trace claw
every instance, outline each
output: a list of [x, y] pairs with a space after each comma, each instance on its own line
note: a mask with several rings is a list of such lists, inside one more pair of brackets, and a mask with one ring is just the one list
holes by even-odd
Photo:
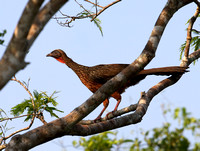
[[94, 123], [98, 123], [96, 122], [101, 121], [102, 117], [101, 119], [101, 116], [98, 116], [95, 120], [94, 118]]
[[114, 117], [113, 113], [116, 111], [112, 111], [106, 114], [106, 120], [108, 120]]

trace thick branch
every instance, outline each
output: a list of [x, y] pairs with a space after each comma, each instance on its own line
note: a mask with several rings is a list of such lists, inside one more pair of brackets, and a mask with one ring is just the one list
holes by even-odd
[[24, 10], [16, 28], [13, 35], [12, 39], [11, 39], [7, 48], [1, 60], [0, 61], [0, 91], [4, 86], [11, 78], [16, 72], [22, 69], [28, 64], [24, 62], [25, 53], [26, 55], [27, 51], [27, 42], [26, 38], [33, 20], [34, 20], [35, 17], [40, 7], [43, 2], [43, 0], [29, 0]]
[[41, 32], [47, 23], [51, 18], [65, 3], [69, 1], [69, 0], [52, 0], [50, 1], [40, 10], [35, 19], [32, 25], [28, 34], [27, 41], [28, 39], [28, 46], [27, 46], [29, 49], [37, 37]]
[[44, 0], [29, 0], [29, 1], [22, 15], [16, 28], [12, 38], [0, 62], [0, 91], [4, 86], [11, 78], [13, 76], [20, 70], [24, 68], [28, 64], [23, 61], [26, 55], [28, 50], [32, 45], [35, 40], [51, 17], [69, 0], [52, 0], [50, 1], [38, 12], [39, 9]]
[[[160, 39], [167, 24], [170, 19], [177, 10], [185, 5], [192, 2], [192, 0], [169, 0], [164, 8], [161, 13], [156, 23], [148, 41], [143, 51], [139, 57], [131, 64], [120, 73], [116, 76], [107, 82], [97, 91], [84, 103], [75, 109], [69, 114], [65, 117], [56, 120], [37, 128], [22, 135], [18, 135], [12, 139], [8, 145], [7, 150], [14, 148], [17, 141], [18, 145], [15, 147], [22, 148], [29, 149], [35, 146], [56, 138], [63, 136], [70, 133], [70, 132], [77, 123], [85, 117], [104, 101], [105, 99], [122, 86], [125, 85], [129, 78], [131, 78], [141, 70], [154, 58], [157, 47], [159, 43]], [[140, 101], [136, 110], [133, 114], [128, 115], [121, 118], [112, 119], [101, 123], [105, 126], [99, 130], [97, 129], [91, 129], [96, 132], [108, 130], [120, 127], [127, 125], [136, 123], [142, 120], [142, 118], [146, 112], [150, 100], [147, 94], [144, 94]], [[91, 133], [89, 131], [85, 131], [86, 135]], [[108, 123], [108, 125], [104, 125], [104, 123]]]

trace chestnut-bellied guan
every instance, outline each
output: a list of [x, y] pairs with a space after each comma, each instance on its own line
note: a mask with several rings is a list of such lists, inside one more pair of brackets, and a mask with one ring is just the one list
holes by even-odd
[[[56, 49], [47, 55], [47, 57], [52, 57], [59, 61], [59, 62], [64, 63], [75, 72], [81, 81], [90, 91], [94, 93], [95, 92], [105, 83], [110, 79], [116, 75], [129, 65], [130, 64], [103, 64], [90, 67], [78, 64], [68, 57], [65, 52], [60, 49]], [[170, 67], [164, 67], [160, 68], [146, 69], [139, 72], [136, 76], [128, 81], [126, 85], [120, 88], [111, 95], [111, 97], [115, 98], [117, 101], [117, 103], [113, 111], [116, 111], [121, 101], [121, 95], [125, 90], [125, 89], [138, 83], [142, 80], [148, 75], [167, 75], [182, 74], [186, 71], [186, 67], [174, 66]], [[109, 103], [109, 98], [108, 98], [103, 101], [104, 108], [103, 109], [96, 119], [96, 120], [101, 118], [101, 116], [107, 107]]]

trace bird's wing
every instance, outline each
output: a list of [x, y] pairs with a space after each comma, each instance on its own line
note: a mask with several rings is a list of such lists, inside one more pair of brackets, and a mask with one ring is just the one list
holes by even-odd
[[129, 65], [127, 64], [109, 64], [105, 65], [101, 64], [103, 65], [99, 65], [91, 67], [88, 74], [90, 78], [91, 79], [96, 82], [99, 83], [103, 84], [110, 79], [116, 75], [120, 72]]

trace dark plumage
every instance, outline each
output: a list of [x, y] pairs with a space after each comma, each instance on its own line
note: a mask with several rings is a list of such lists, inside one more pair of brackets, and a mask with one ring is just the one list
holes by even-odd
[[[59, 62], [64, 63], [75, 72], [81, 81], [90, 91], [94, 93], [95, 92], [105, 83], [110, 79], [116, 75], [129, 65], [127, 64], [112, 64], [98, 65], [90, 67], [81, 65], [75, 62], [65, 54], [65, 52], [60, 49], [56, 49], [46, 56], [48, 57], [52, 57], [59, 61]], [[125, 86], [119, 89], [110, 96], [114, 98], [118, 101], [114, 109], [114, 111], [116, 111], [121, 100], [121, 95], [125, 90], [125, 89], [138, 83], [142, 80], [148, 75], [165, 75], [182, 74], [186, 71], [186, 67], [172, 66], [173, 67], [168, 67], [158, 68], [148, 69], [140, 71], [136, 76], [129, 81], [127, 83]], [[96, 119], [100, 119], [103, 113], [107, 107], [109, 103], [108, 97], [103, 103], [104, 107], [100, 114], [99, 115]]]

